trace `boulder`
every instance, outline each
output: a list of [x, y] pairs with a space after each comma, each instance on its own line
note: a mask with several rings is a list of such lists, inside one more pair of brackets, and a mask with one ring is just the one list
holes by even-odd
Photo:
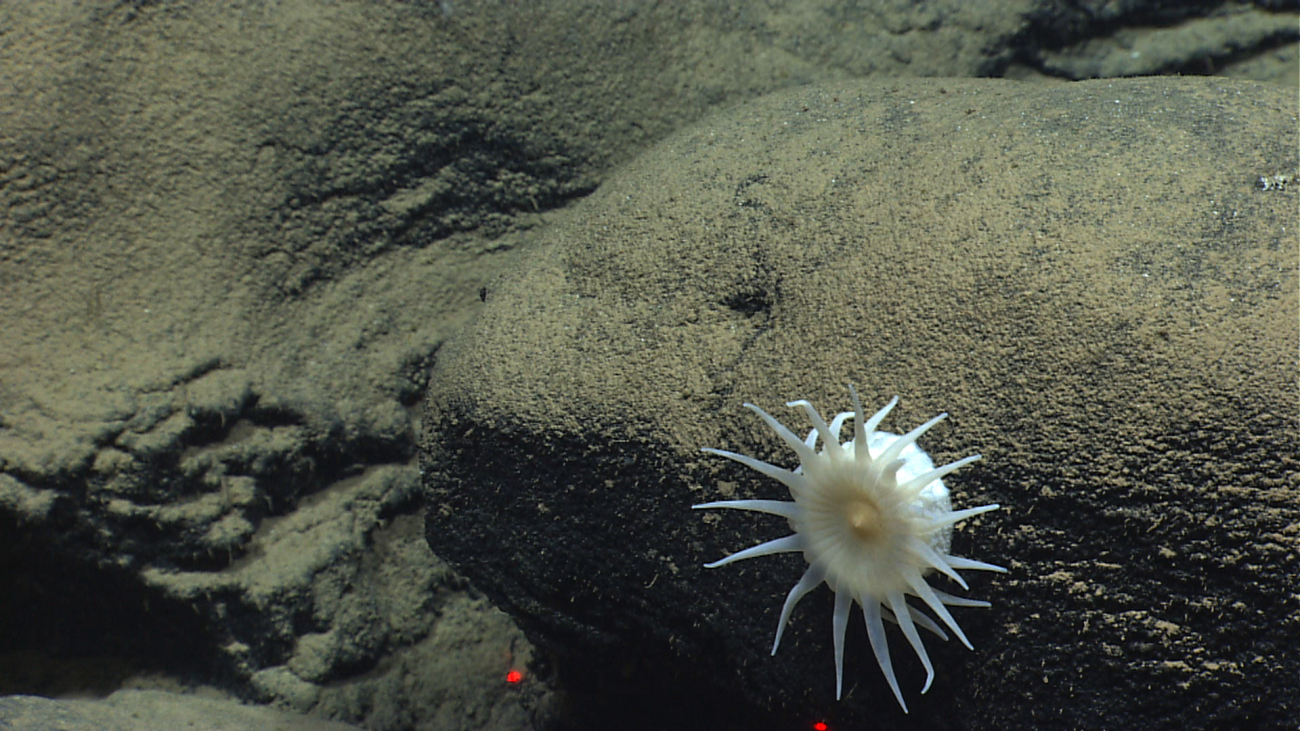
[[[628, 729], [707, 721], [717, 728], [787, 728], [822, 720], [834, 728], [1124, 728], [1278, 727], [1296, 723], [1300, 518], [1297, 422], [1297, 92], [1224, 79], [1152, 78], [1041, 86], [989, 80], [854, 82], [781, 92], [706, 119], [646, 153], [581, 203], [554, 217], [532, 252], [486, 288], [479, 317], [439, 353], [426, 406], [422, 450], [429, 544], [551, 651], [570, 690]], [[797, 554], [760, 558], [709, 571], [701, 564], [789, 532], [778, 517], [690, 510], [693, 503], [732, 498], [789, 499], [781, 484], [699, 450], [715, 446], [791, 467], [795, 457], [742, 403], [757, 403], [799, 432], [810, 425], [783, 402], [806, 397], [827, 414], [849, 409], [847, 383], [855, 384], [869, 412], [897, 394], [902, 401], [882, 427], [900, 433], [945, 410], [952, 416], [920, 443], [939, 465], [978, 451], [984, 459], [947, 478], [955, 509], [997, 501], [1004, 507], [958, 526], [953, 552], [1009, 567], [1009, 574], [971, 574], [971, 592], [993, 607], [953, 610], [975, 647], [928, 641], [939, 677], [923, 696], [924, 669], [893, 628], [894, 665], [912, 713], [904, 717], [874, 662], [858, 612], [849, 626], [843, 700], [835, 701], [830, 591], [821, 586], [798, 605], [776, 656], [769, 653], [782, 601], [805, 567]]]

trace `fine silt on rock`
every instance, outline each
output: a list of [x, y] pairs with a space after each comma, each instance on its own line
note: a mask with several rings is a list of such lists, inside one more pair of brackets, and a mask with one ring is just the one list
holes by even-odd
[[[1297, 723], [1300, 486], [1297, 481], [1296, 183], [1283, 184], [1297, 173], [1295, 91], [1214, 79], [1146, 79], [1035, 87], [995, 81], [920, 81], [811, 87], [770, 96], [706, 120], [652, 150], [550, 224], [530, 256], [488, 288], [480, 317], [439, 354], [426, 408], [423, 450], [429, 543], [550, 651], [578, 706], [626, 728], [656, 728], [693, 719], [719, 727], [793, 729], [823, 719], [834, 728], [1277, 728]], [[991, 600], [991, 609], [953, 609], [975, 650], [926, 638], [939, 677], [923, 696], [924, 670], [895, 628], [887, 628], [909, 715], [903, 716], [872, 657], [859, 612], [849, 621], [843, 700], [835, 701], [830, 592], [822, 586], [796, 608], [776, 657], [769, 654], [782, 600], [805, 566], [797, 554], [756, 559], [711, 572], [701, 564], [790, 531], [775, 516], [691, 511], [692, 503], [739, 498], [790, 499], [780, 484], [699, 451], [714, 446], [790, 467], [795, 459], [741, 404], [755, 402], [801, 432], [809, 426], [782, 403], [804, 397], [831, 413], [848, 409], [847, 382], [871, 405], [902, 397], [884, 428], [901, 432], [944, 410], [952, 415], [921, 444], [939, 465], [979, 451], [984, 458], [947, 478], [955, 509], [995, 502], [1004, 507], [961, 524], [952, 552], [1009, 567], [1010, 574], [971, 574], [972, 595]]]

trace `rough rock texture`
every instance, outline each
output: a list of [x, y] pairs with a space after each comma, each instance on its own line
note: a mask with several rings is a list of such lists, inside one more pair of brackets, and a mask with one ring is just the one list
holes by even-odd
[[[1049, 64], [1054, 52], [1086, 66], [1096, 37], [1108, 72], [1125, 73], [1126, 27], [1144, 37], [1156, 1], [1060, 5], [1049, 0], [840, 3], [445, 2], [136, 0], [110, 3], [0, 2], [0, 693], [107, 693], [143, 670], [220, 686], [254, 699], [378, 728], [509, 729], [546, 722], [552, 696], [536, 674], [522, 687], [506, 687], [502, 673], [532, 655], [517, 629], [426, 548], [416, 453], [423, 393], [439, 349], [479, 305], [481, 286], [534, 240], [550, 213], [594, 189], [608, 171], [683, 125], [721, 107], [780, 88], [844, 77], [1075, 73]], [[1193, 4], [1161, 18], [1172, 34], [1195, 20], [1196, 45], [1164, 44], [1168, 68], [1186, 69], [1206, 56], [1233, 73], [1294, 75], [1294, 43], [1279, 37], [1222, 33], [1235, 5]]]
[[[1297, 97], [1294, 90], [1221, 80], [1141, 79], [1047, 87], [994, 81], [847, 83], [778, 93], [704, 121], [642, 156], [556, 222], [532, 253], [490, 286], [476, 323], [444, 349], [431, 378], [423, 441], [429, 544], [560, 657], [572, 687], [595, 689], [622, 728], [660, 728], [692, 718], [727, 728], [789, 728], [823, 717], [835, 728], [1282, 728], [1298, 723], [1300, 493], [1297, 382]], [[714, 445], [788, 465], [793, 457], [740, 403], [749, 400], [806, 429], [781, 402], [806, 397], [830, 413], [847, 407], [848, 381], [874, 406], [899, 393], [903, 401], [884, 426], [902, 430], [944, 410], [953, 416], [922, 443], [939, 464], [978, 451], [985, 459], [949, 478], [956, 507], [997, 501], [1005, 507], [960, 526], [954, 551], [1011, 567], [1008, 576], [973, 575], [971, 594], [992, 600], [992, 610], [955, 610], [977, 649], [931, 642], [940, 677], [923, 697], [921, 666], [900, 641], [893, 653], [913, 713], [903, 718], [872, 659], [859, 620], [850, 624], [844, 701], [834, 701], [829, 592], [823, 588], [802, 601], [775, 659], [767, 654], [782, 599], [803, 570], [799, 557], [766, 557], [708, 572], [700, 564], [787, 531], [771, 516], [693, 513], [690, 504], [723, 497], [783, 498], [782, 486], [698, 449]], [[1261, 176], [1292, 178], [1280, 189]]]
[[0, 696], [0, 729], [36, 731], [139, 731], [143, 728], [160, 729], [191, 729], [195, 731], [249, 731], [253, 729], [274, 729], [278, 731], [358, 731], [359, 727], [317, 719], [309, 719], [299, 715], [263, 707], [250, 707], [230, 700], [181, 695], [159, 691], [122, 690], [102, 700], [54, 700], [30, 696]]
[[[1018, 62], [1050, 76], [1077, 79], [1176, 73], [1202, 75], [1219, 72], [1240, 76], [1247, 68], [1256, 70], [1248, 78], [1273, 80], [1294, 87], [1300, 80], [1297, 51], [1300, 29], [1293, 4], [1283, 0], [1254, 0], [1250, 2], [1147, 2], [1143, 0], [1053, 0], [1035, 8], [1030, 32], [1025, 34]], [[1266, 66], [1273, 71], [1257, 73]]]

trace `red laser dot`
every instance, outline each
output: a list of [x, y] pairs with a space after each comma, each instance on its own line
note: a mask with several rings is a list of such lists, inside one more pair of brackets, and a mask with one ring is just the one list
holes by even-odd
[[523, 674], [517, 670], [509, 670], [506, 676], [506, 682], [510, 684], [517, 684], [523, 680]]
[[815, 722], [812, 726], [813, 731], [826, 731], [830, 728], [826, 723], [822, 722]]

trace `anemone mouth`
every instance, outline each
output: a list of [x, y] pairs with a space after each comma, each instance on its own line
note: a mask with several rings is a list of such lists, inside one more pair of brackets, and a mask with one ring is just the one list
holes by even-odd
[[844, 518], [850, 534], [858, 541], [869, 546], [877, 546], [888, 537], [888, 532], [882, 511], [875, 501], [865, 496], [849, 500], [844, 507]]
[[[948, 534], [942, 529], [935, 537], [926, 518], [933, 506], [910, 503], [902, 496], [891, 472], [882, 479], [867, 461], [847, 460], [831, 465], [819, 454], [819, 465], [809, 472], [809, 489], [795, 499], [802, 509], [800, 518], [793, 526], [798, 534], [806, 537], [805, 560], [824, 567], [829, 582], [846, 588], [853, 595], [873, 595], [892, 590], [906, 590], [908, 586], [896, 571], [900, 566], [914, 563], [914, 552], [907, 550], [915, 540], [934, 541], [937, 548], [946, 545]], [[926, 496], [943, 501], [947, 495], [936, 493]]]

